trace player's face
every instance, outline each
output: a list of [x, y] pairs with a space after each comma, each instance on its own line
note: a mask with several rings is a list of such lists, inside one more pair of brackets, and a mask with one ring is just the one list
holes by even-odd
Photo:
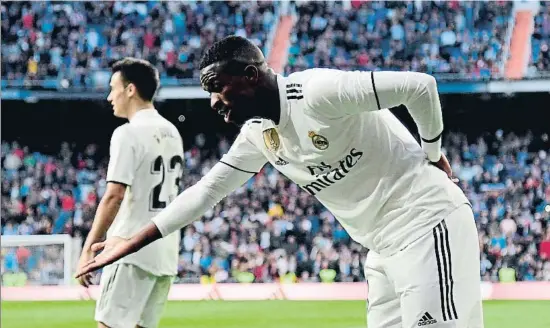
[[114, 115], [118, 117], [125, 118], [127, 117], [127, 110], [130, 99], [127, 93], [128, 89], [123, 80], [120, 72], [117, 72], [112, 75], [110, 83], [110, 92], [107, 99], [112, 106], [113, 107]]
[[257, 77], [244, 75], [233, 76], [222, 72], [219, 66], [213, 65], [201, 70], [201, 84], [204, 90], [210, 93], [211, 107], [221, 115], [223, 115], [226, 122], [231, 122], [239, 126], [243, 125], [246, 121], [258, 115], [258, 103], [256, 95]]

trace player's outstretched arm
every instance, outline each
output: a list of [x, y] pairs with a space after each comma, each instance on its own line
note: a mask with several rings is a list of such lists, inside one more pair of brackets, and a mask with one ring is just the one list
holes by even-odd
[[418, 127], [422, 142], [422, 146], [431, 162], [439, 162], [441, 155], [441, 134], [443, 130], [443, 122], [440, 101], [435, 78], [425, 73], [381, 71], [373, 72], [361, 72], [357, 71], [351, 72], [335, 70], [327, 70], [320, 73], [318, 78], [313, 79], [309, 88], [312, 92], [305, 97], [310, 108], [323, 110], [323, 114], [331, 116], [352, 115], [367, 111], [375, 111], [402, 105], [406, 106]]
[[162, 211], [146, 226], [138, 233], [129, 239], [116, 238], [110, 238], [104, 242], [94, 244], [91, 250], [96, 251], [104, 249], [102, 253], [81, 267], [76, 275], [77, 278], [112, 263], [125, 256], [135, 252], [147, 245], [184, 227], [202, 216], [206, 211], [214, 206], [227, 195], [242, 185], [253, 176], [253, 172], [246, 172], [224, 163], [220, 162], [213, 167], [198, 183], [187, 189], [181, 194]]

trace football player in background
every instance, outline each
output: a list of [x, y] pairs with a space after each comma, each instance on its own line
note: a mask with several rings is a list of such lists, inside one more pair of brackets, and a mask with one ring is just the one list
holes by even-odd
[[[183, 169], [183, 143], [177, 128], [158, 113], [153, 104], [153, 98], [159, 86], [159, 75], [157, 69], [144, 60], [126, 58], [113, 65], [108, 100], [112, 106], [115, 116], [128, 119], [128, 123], [118, 127], [114, 132], [111, 139], [106, 191], [98, 207], [94, 221], [83, 248], [79, 263], [79, 271], [94, 257], [93, 244], [110, 237], [129, 238], [145, 227], [156, 214], [167, 206], [179, 194], [179, 183]], [[104, 268], [101, 278], [101, 293], [96, 306], [95, 319], [100, 327], [141, 327], [152, 328], [158, 325], [173, 279], [177, 272], [180, 236], [179, 231], [175, 231], [134, 253]], [[90, 285], [90, 274], [79, 276], [79, 282], [86, 287]]]

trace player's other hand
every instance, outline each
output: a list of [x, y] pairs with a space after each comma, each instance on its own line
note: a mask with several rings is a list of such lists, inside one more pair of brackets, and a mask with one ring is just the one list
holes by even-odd
[[[77, 272], [80, 271], [83, 266], [94, 258], [94, 252], [90, 249], [83, 249], [78, 264], [77, 268]], [[86, 275], [79, 276], [77, 280], [78, 280], [79, 284], [85, 287], [89, 287], [93, 283], [91, 282], [92, 278], [92, 274], [84, 274]]]
[[93, 244], [91, 248], [92, 252], [96, 252], [103, 250], [100, 254], [91, 259], [78, 268], [75, 278], [79, 279], [88, 275], [92, 272], [104, 267], [105, 266], [112, 263], [129, 254], [132, 253], [132, 248], [129, 240], [118, 237], [112, 237], [103, 242]]
[[445, 172], [450, 179], [455, 183], [458, 183], [459, 181], [457, 178], [452, 175], [452, 169], [448, 160], [444, 154], [441, 154], [441, 158], [436, 162], [431, 162], [432, 164], [440, 169]]

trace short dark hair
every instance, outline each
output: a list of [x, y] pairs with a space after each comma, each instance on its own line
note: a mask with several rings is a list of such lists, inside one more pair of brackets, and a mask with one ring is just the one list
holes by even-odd
[[112, 64], [112, 73], [120, 72], [123, 81], [128, 84], [130, 83], [134, 84], [140, 97], [144, 100], [148, 101], [152, 101], [156, 92], [160, 85], [159, 72], [150, 62], [140, 59], [127, 57]]
[[229, 36], [213, 44], [203, 55], [200, 62], [200, 70], [214, 63], [222, 61], [238, 61], [243, 63], [260, 65], [264, 63], [265, 59], [260, 49], [248, 39], [238, 36]]

